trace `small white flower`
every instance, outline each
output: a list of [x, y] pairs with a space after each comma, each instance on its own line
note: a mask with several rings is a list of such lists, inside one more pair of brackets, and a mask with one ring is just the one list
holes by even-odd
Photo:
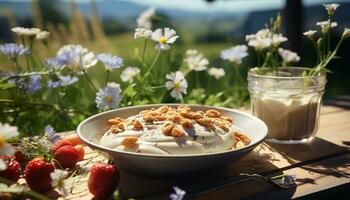
[[152, 34], [151, 39], [156, 42], [160, 42], [159, 43], [156, 47], [157, 49], [162, 50], [166, 50], [170, 49], [170, 44], [174, 43], [178, 38], [180, 36], [176, 35], [176, 31], [167, 27], [162, 30], [163, 29], [156, 29]]
[[71, 45], [66, 45], [59, 49], [57, 53], [57, 58], [60, 59], [65, 66], [72, 70], [77, 71], [85, 70], [95, 65], [98, 61], [95, 56], [94, 53], [85, 48], [80, 45], [69, 44]]
[[47, 39], [50, 35], [50, 32], [46, 31], [40, 31], [40, 32], [36, 34], [36, 39], [39, 40]]
[[152, 17], [156, 16], [155, 15], [155, 8], [153, 7], [151, 7], [141, 13], [137, 19], [137, 23], [138, 27], [147, 29], [151, 29], [152, 27]]
[[[248, 46], [254, 47], [257, 50], [262, 50], [268, 47], [270, 47], [273, 41], [272, 40], [272, 35], [269, 29], [265, 28], [260, 30], [255, 34], [247, 35], [246, 37], [246, 41], [248, 41]], [[281, 40], [282, 40], [282, 38], [277, 36], [276, 41], [277, 42]]]
[[334, 22], [330, 23], [330, 20], [326, 20], [328, 21], [317, 22], [316, 25], [321, 27], [321, 28], [322, 33], [326, 33], [331, 29], [329, 28], [333, 28], [337, 26], [338, 25], [337, 22]]
[[4, 160], [0, 158], [0, 171], [5, 171], [7, 168], [7, 164]]
[[178, 100], [179, 100], [183, 98], [182, 93], [185, 94], [187, 94], [186, 88], [187, 90], [188, 85], [183, 73], [181, 71], [177, 71], [175, 72], [171, 72], [171, 73], [166, 75], [166, 79], [170, 80], [166, 82], [165, 85], [168, 90], [172, 90], [170, 94], [172, 97]]
[[124, 82], [129, 82], [129, 83], [133, 82], [135, 76], [139, 73], [140, 73], [140, 69], [136, 67], [132, 67], [130, 66], [128, 67], [124, 70], [122, 72], [120, 76], [121, 80]]
[[108, 83], [106, 87], [99, 89], [98, 93], [97, 91], [95, 102], [98, 108], [101, 109], [110, 109], [117, 108], [122, 98], [120, 94], [121, 93], [121, 89], [119, 84], [111, 82], [109, 83]]
[[288, 40], [288, 39], [281, 34], [273, 34], [272, 37], [272, 41], [271, 41], [273, 46], [277, 47], [282, 43]]
[[189, 50], [186, 52], [187, 56], [184, 60], [187, 64], [190, 70], [199, 71], [201, 71], [206, 70], [207, 66], [209, 63], [208, 59], [206, 58], [200, 53], [196, 50]]
[[297, 53], [293, 52], [292, 51], [281, 48], [279, 48], [278, 51], [279, 55], [282, 57], [284, 65], [285, 64], [292, 62], [297, 62], [301, 59], [300, 58]]
[[72, 187], [73, 181], [73, 179], [71, 178], [67, 178], [68, 176], [68, 172], [64, 170], [56, 169], [55, 168], [54, 172], [50, 173], [51, 180], [51, 184], [53, 188], [57, 188], [63, 196], [67, 196], [68, 194], [68, 190]]
[[224, 60], [228, 60], [229, 61], [237, 64], [241, 64], [242, 63], [242, 59], [248, 56], [247, 49], [248, 51], [248, 47], [245, 45], [238, 45], [221, 51], [220, 57]]
[[16, 35], [21, 36], [34, 36], [40, 32], [41, 30], [38, 28], [29, 28], [19, 27], [15, 27], [10, 30], [16, 34]]
[[123, 64], [123, 59], [121, 57], [113, 55], [109, 53], [101, 53], [96, 56], [96, 58], [104, 64], [106, 69], [107, 70], [111, 71], [111, 70], [120, 68]]
[[249, 46], [253, 47], [257, 50], [262, 50], [266, 48], [271, 46], [271, 40], [270, 38], [267, 38], [263, 39], [258, 39], [250, 40], [248, 43]]
[[304, 31], [303, 35], [306, 36], [311, 39], [313, 38], [313, 35], [318, 31], [313, 30], [310, 30], [305, 32]]
[[330, 16], [334, 15], [334, 14], [336, 10], [340, 5], [336, 3], [332, 3], [334, 4], [323, 4], [323, 5], [327, 11]]
[[350, 29], [349, 28], [345, 28], [342, 35], [344, 38], [350, 37]]
[[134, 35], [134, 39], [140, 38], [144, 38], [146, 39], [150, 38], [152, 34], [152, 30], [147, 29], [143, 28], [136, 28], [135, 31]]
[[208, 70], [208, 74], [216, 78], [217, 79], [219, 79], [225, 75], [225, 73], [224, 69], [220, 68], [213, 68], [215, 67], [211, 68]]
[[11, 138], [16, 137], [19, 135], [18, 128], [14, 126], [10, 126], [9, 124], [2, 124], [0, 121], [0, 155], [13, 155], [15, 151], [14, 147], [10, 144], [6, 142], [7, 140]]
[[186, 55], [189, 56], [193, 56], [199, 54], [199, 52], [195, 49], [189, 49], [186, 51]]

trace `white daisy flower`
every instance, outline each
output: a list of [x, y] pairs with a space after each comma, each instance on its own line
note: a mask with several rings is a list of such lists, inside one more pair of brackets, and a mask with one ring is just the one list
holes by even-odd
[[67, 178], [68, 176], [68, 172], [64, 170], [56, 169], [55, 168], [54, 172], [50, 173], [51, 180], [51, 184], [53, 188], [57, 188], [63, 196], [67, 196], [68, 194], [69, 189], [72, 188], [73, 184], [73, 179], [71, 178]]
[[139, 73], [140, 73], [140, 69], [136, 67], [132, 67], [130, 66], [128, 67], [122, 71], [120, 77], [123, 82], [129, 82], [129, 83], [133, 82], [135, 76]]
[[326, 20], [328, 21], [317, 22], [316, 25], [321, 27], [321, 29], [322, 33], [326, 33], [332, 28], [336, 27], [338, 25], [337, 22], [334, 22], [330, 23], [330, 20]]
[[17, 27], [13, 27], [15, 28], [11, 28], [11, 31], [15, 33], [16, 35], [21, 36], [34, 36], [40, 32], [41, 30], [38, 28], [31, 28]]
[[176, 35], [176, 31], [167, 27], [162, 30], [163, 29], [156, 29], [152, 34], [151, 39], [156, 42], [160, 42], [159, 43], [156, 47], [157, 49], [162, 50], [166, 50], [170, 49], [170, 44], [174, 43], [178, 38], [180, 36]]
[[271, 42], [273, 46], [277, 47], [282, 43], [287, 41], [288, 39], [281, 34], [273, 34], [272, 36], [272, 40]]
[[278, 51], [279, 55], [282, 57], [284, 65], [285, 64], [292, 62], [299, 62], [300, 58], [297, 53], [293, 52], [292, 51], [281, 48], [279, 48]]
[[346, 38], [350, 36], [350, 29], [349, 28], [345, 28], [343, 32], [342, 37]]
[[2, 124], [0, 121], [0, 155], [13, 155], [15, 151], [14, 147], [10, 144], [6, 142], [7, 140], [11, 138], [16, 137], [19, 135], [18, 128], [14, 126], [10, 126], [9, 124]]
[[77, 71], [85, 70], [96, 64], [98, 60], [96, 58], [93, 52], [92, 52], [85, 48], [80, 45], [69, 44], [71, 45], [66, 45], [59, 49], [57, 53], [57, 58], [59, 59], [70, 69]]
[[304, 31], [303, 35], [306, 36], [311, 39], [313, 38], [313, 35], [318, 31], [313, 30], [310, 30], [305, 32]]
[[242, 62], [242, 59], [248, 56], [247, 49], [248, 51], [248, 47], [245, 45], [238, 45], [230, 48], [226, 49], [222, 51], [221, 52], [220, 56], [223, 60], [227, 60], [234, 63], [239, 64], [243, 63]]
[[207, 66], [209, 63], [208, 59], [206, 58], [200, 53], [196, 50], [189, 50], [186, 52], [187, 56], [184, 60], [187, 64], [190, 70], [198, 71], [202, 71], [207, 69]]
[[327, 11], [330, 16], [334, 15], [334, 14], [336, 10], [340, 5], [336, 3], [332, 3], [334, 4], [323, 4], [323, 5]]
[[39, 40], [47, 39], [50, 35], [50, 32], [46, 31], [40, 31], [40, 32], [36, 34], [36, 39]]
[[151, 29], [152, 27], [152, 17], [156, 16], [155, 15], [155, 8], [153, 7], [151, 7], [141, 13], [137, 19], [137, 23], [138, 27], [147, 29]]
[[122, 98], [120, 94], [121, 93], [121, 89], [119, 84], [111, 82], [109, 83], [108, 83], [106, 87], [99, 89], [100, 90], [96, 93], [96, 97], [95, 102], [98, 108], [102, 110], [106, 109], [110, 109], [117, 108]]
[[147, 29], [143, 28], [136, 28], [135, 31], [134, 35], [134, 39], [140, 38], [144, 38], [146, 39], [150, 38], [152, 34], [152, 30]]
[[225, 75], [225, 73], [224, 69], [220, 68], [215, 68], [213, 67], [208, 70], [208, 74], [216, 78], [217, 79], [219, 79]]
[[165, 84], [165, 85], [168, 90], [172, 90], [170, 94], [172, 97], [178, 100], [182, 99], [183, 98], [182, 93], [187, 95], [187, 91], [186, 90], [188, 86], [188, 84], [185, 78], [183, 73], [181, 71], [177, 71], [175, 72], [171, 72], [171, 73], [166, 75], [166, 79], [168, 79], [168, 80]]

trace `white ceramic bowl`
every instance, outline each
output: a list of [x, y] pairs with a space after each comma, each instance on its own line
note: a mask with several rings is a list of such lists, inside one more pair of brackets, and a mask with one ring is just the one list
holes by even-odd
[[173, 175], [218, 168], [228, 165], [244, 156], [251, 151], [264, 140], [267, 135], [268, 129], [265, 123], [261, 120], [251, 115], [235, 110], [219, 107], [196, 105], [190, 105], [194, 111], [201, 110], [215, 109], [223, 113], [223, 115], [232, 117], [234, 120], [234, 124], [243, 130], [245, 134], [251, 138], [251, 143], [243, 148], [235, 150], [230, 150], [207, 154], [179, 155], [157, 155], [137, 153], [127, 152], [116, 150], [101, 146], [99, 142], [100, 137], [108, 128], [107, 120], [111, 118], [118, 117], [126, 118], [143, 110], [166, 105], [176, 107], [180, 104], [153, 104], [155, 105], [138, 106], [122, 108], [101, 113], [88, 118], [81, 122], [77, 128], [77, 133], [81, 140], [93, 149], [103, 153], [103, 155], [106, 155], [116, 163], [120, 167], [130, 172], [148, 176], [167, 175]]

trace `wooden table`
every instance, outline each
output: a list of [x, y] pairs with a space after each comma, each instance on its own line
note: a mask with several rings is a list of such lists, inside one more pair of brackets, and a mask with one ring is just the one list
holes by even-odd
[[[137, 176], [121, 171], [121, 177], [119, 187], [122, 192], [138, 199], [168, 199], [169, 195], [172, 191], [171, 186], [178, 186], [187, 192], [186, 197], [193, 199], [239, 199], [243, 198], [262, 199], [286, 199], [303, 197], [313, 199], [346, 197], [346, 190], [350, 188], [350, 110], [332, 106], [323, 106], [321, 112], [321, 118], [320, 127], [316, 137], [310, 144], [288, 145], [280, 145], [264, 143], [259, 146], [248, 155], [230, 166], [226, 169], [217, 170], [185, 177], [170, 178], [165, 180], [161, 180], [152, 178], [145, 178]], [[269, 182], [256, 178], [238, 175], [240, 173], [257, 173], [264, 176], [269, 177], [284, 173], [289, 174], [295, 174], [297, 177], [297, 187], [290, 189], [281, 189]], [[68, 199], [90, 199], [92, 196], [87, 189], [86, 176], [77, 183]], [[86, 147], [86, 158], [98, 161], [106, 162], [108, 160]]]

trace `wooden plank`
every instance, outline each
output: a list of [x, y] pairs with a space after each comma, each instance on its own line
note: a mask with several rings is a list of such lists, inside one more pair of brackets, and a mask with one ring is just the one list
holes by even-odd
[[297, 175], [296, 188], [288, 189], [281, 189], [271, 183], [256, 178], [247, 180], [248, 181], [236, 183], [215, 191], [209, 192], [201, 196], [194, 198], [199, 200], [222, 199], [240, 199], [244, 198], [255, 199], [292, 199], [301, 197], [310, 194], [325, 190], [345, 184], [350, 184], [350, 166], [348, 165], [350, 161], [350, 153], [341, 155], [302, 166], [283, 171], [286, 174], [293, 174]]

